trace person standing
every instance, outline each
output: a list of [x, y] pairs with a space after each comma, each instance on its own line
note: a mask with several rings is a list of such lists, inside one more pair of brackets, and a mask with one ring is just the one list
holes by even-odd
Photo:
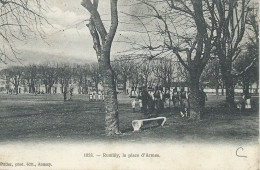
[[178, 107], [177, 106], [179, 103], [179, 95], [177, 89], [177, 88], [176, 86], [173, 90], [172, 99], [174, 107]]
[[102, 95], [101, 91], [98, 91], [98, 101], [101, 101], [102, 99]]
[[93, 91], [93, 101], [96, 101], [96, 91]]
[[70, 100], [72, 100], [73, 92], [73, 87], [71, 85], [70, 90]]
[[67, 86], [65, 85], [63, 93], [64, 101], [68, 100], [67, 99]]
[[132, 86], [130, 94], [130, 98], [136, 98], [136, 92], [134, 86]]
[[93, 96], [91, 91], [89, 94], [89, 101], [92, 101], [93, 100]]
[[205, 101], [207, 100], [207, 96], [206, 93], [205, 93], [203, 88], [201, 88], [201, 90], [199, 92], [200, 101], [200, 105], [203, 109], [205, 106]]
[[147, 109], [149, 97], [149, 94], [146, 88], [144, 87], [143, 86], [141, 99], [142, 101], [143, 113], [146, 114], [147, 114]]
[[170, 90], [168, 89], [166, 89], [163, 97], [164, 99], [165, 104], [166, 106], [164, 107], [170, 108]]
[[189, 108], [188, 104], [189, 106], [188, 101], [187, 94], [184, 90], [184, 87], [182, 87], [180, 92], [180, 96], [179, 94], [181, 108], [180, 112], [182, 117], [186, 116], [187, 118], [188, 114], [188, 106]]
[[101, 91], [101, 100], [104, 101], [105, 100], [105, 96], [103, 91]]
[[154, 93], [151, 91], [149, 91], [147, 101], [148, 102], [147, 105], [148, 109], [147, 110], [149, 115], [152, 115], [154, 112], [155, 106], [154, 97]]
[[140, 107], [141, 112], [143, 112], [143, 108], [142, 97], [142, 88], [139, 88], [138, 93], [138, 98], [137, 96], [139, 104], [139, 109]]
[[133, 112], [137, 111], [136, 110], [135, 107], [136, 109], [136, 99], [137, 101], [136, 96], [136, 92], [134, 86], [132, 86], [130, 94], [130, 98], [132, 98], [131, 104]]
[[155, 107], [156, 111], [156, 115], [158, 115], [160, 111], [160, 106], [161, 94], [159, 89], [157, 85], [155, 88], [154, 97]]
[[135, 112], [136, 104], [136, 99], [134, 98], [131, 102], [131, 104], [133, 112]]
[[159, 89], [160, 96], [159, 103], [159, 110], [162, 112], [164, 108], [164, 101], [165, 103], [164, 98], [163, 94], [164, 94], [163, 88], [160, 84]]

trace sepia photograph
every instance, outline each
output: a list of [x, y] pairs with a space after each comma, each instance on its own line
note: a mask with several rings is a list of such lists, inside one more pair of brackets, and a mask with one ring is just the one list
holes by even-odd
[[0, 16], [0, 169], [117, 169], [150, 169], [176, 170], [197, 169], [259, 169], [259, 17], [259, 0], [253, 0], [72, 0], [0, 0], [1, 9]]

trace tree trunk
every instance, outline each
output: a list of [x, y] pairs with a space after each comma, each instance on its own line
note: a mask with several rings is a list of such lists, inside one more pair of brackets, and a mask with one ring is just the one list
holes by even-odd
[[126, 94], [127, 94], [126, 89], [127, 78], [124, 76], [123, 81], [123, 93]]
[[217, 84], [216, 87], [216, 95], [219, 96], [219, 84]]
[[257, 82], [256, 87], [256, 92], [258, 95], [259, 82], [259, 80], [257, 80], [256, 84]]
[[34, 82], [31, 87], [32, 88], [31, 91], [33, 93], [35, 93], [35, 87]]
[[32, 93], [32, 88], [31, 84], [30, 79], [27, 79], [28, 87], [29, 87], [28, 90], [29, 88], [29, 93]]
[[61, 83], [61, 92], [63, 95], [64, 91], [64, 85], [65, 84]]
[[14, 87], [16, 95], [19, 93], [18, 89], [18, 85], [15, 85], [15, 89]]
[[224, 76], [225, 85], [226, 93], [226, 103], [227, 103], [229, 107], [234, 107], [234, 85], [232, 76], [229, 72], [225, 72], [227, 73]]
[[171, 86], [171, 79], [172, 78], [168, 77], [167, 86], [166, 86], [169, 90]]
[[245, 75], [243, 78], [243, 94], [245, 95], [245, 99], [248, 99], [249, 97], [249, 76]]
[[29, 87], [29, 93], [32, 93], [32, 88], [30, 84], [28, 85]]
[[221, 95], [224, 96], [224, 81], [221, 86]]
[[96, 94], [97, 92], [98, 94], [98, 83], [99, 82], [95, 83]]
[[52, 92], [51, 93], [52, 85], [49, 85], [48, 88], [48, 93], [51, 94]]
[[35, 93], [35, 84], [33, 79], [31, 79], [31, 81], [30, 85], [31, 83], [30, 88], [32, 89], [29, 89], [29, 93]]
[[234, 88], [233, 75], [231, 74], [232, 66], [232, 62], [230, 61], [226, 61], [226, 63], [221, 63], [221, 70], [225, 86], [226, 92], [226, 104], [230, 107], [235, 107], [234, 100]]
[[189, 99], [190, 119], [195, 120], [200, 120], [201, 107], [200, 104], [199, 87], [199, 77], [197, 73], [197, 76], [195, 72], [190, 72], [190, 81], [189, 79], [190, 85], [190, 92]]
[[110, 136], [119, 133], [119, 125], [118, 108], [118, 104], [116, 90], [116, 85], [114, 79], [113, 71], [111, 66], [110, 63], [110, 52], [102, 52], [101, 58], [103, 59], [99, 61], [99, 67], [102, 73], [103, 79], [103, 85], [105, 97], [104, 101], [106, 113], [105, 120], [106, 125], [105, 130], [106, 135]]
[[[118, 110], [118, 106], [116, 90], [116, 85], [114, 79], [114, 73], [110, 64], [110, 52], [113, 40], [117, 29], [118, 21], [117, 0], [110, 0], [111, 6], [111, 23], [110, 28], [108, 34], [103, 23], [97, 10], [98, 4], [98, 0], [94, 0], [93, 3], [89, 0], [83, 0], [81, 4], [83, 6], [91, 13], [90, 23], [88, 25], [91, 34], [93, 39], [94, 44], [94, 48], [97, 54], [98, 61], [103, 81], [102, 80], [103, 85], [105, 98], [104, 102], [105, 104], [106, 114], [105, 118], [106, 126], [105, 131], [108, 136], [112, 135], [119, 134], [119, 125]], [[100, 42], [100, 38], [101, 40], [103, 42]]]
[[89, 94], [89, 91], [88, 86], [85, 86], [84, 91], [85, 89], [84, 94]]
[[47, 95], [48, 91], [48, 87], [46, 83], [45, 85], [45, 92]]
[[65, 102], [67, 99], [67, 85], [65, 85], [64, 88], [63, 92], [64, 100]]
[[231, 78], [227, 78], [226, 81], [226, 103], [229, 104], [227, 105], [231, 107], [234, 106], [234, 90], [233, 79]]

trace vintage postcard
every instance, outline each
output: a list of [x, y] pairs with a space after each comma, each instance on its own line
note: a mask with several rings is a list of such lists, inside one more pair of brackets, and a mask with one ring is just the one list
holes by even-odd
[[174, 170], [207, 169], [231, 170], [244, 169], [259, 170], [259, 2], [254, 0], [105, 0], [0, 0], [1, 11], [0, 16], [0, 35], [1, 41], [0, 54], [0, 170], [31, 169], [36, 170], [69, 169], [113, 169], [117, 170], [134, 169]]

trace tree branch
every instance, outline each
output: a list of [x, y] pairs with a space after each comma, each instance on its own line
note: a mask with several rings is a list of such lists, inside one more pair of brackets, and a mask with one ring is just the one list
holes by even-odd
[[232, 73], [232, 77], [234, 78], [239, 77], [247, 73], [254, 65], [257, 61], [258, 57], [257, 57], [255, 58], [254, 58], [250, 64], [242, 71], [239, 73]]
[[92, 4], [91, 0], [82, 0], [81, 5], [87, 9], [93, 18], [95, 25], [96, 28], [101, 38], [103, 44], [105, 43], [107, 34], [106, 30], [99, 14], [97, 11], [97, 10], [93, 4]]
[[105, 42], [110, 48], [112, 43], [112, 42], [116, 33], [116, 32], [118, 25], [118, 19], [117, 4], [117, 0], [112, 0], [110, 1], [111, 5], [111, 25], [109, 31], [108, 35], [107, 33], [106, 42]]

